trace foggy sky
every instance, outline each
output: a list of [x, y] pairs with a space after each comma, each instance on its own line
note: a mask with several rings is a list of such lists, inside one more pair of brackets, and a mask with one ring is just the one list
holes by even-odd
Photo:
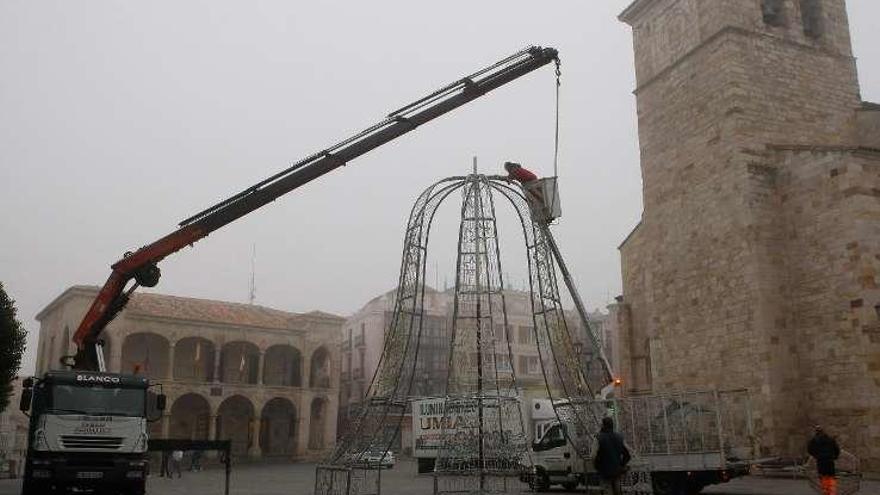
[[[32, 335], [22, 371], [32, 372], [38, 326], [33, 316], [71, 284], [103, 285], [111, 264], [123, 254], [172, 231], [179, 220], [380, 119], [385, 114], [437, 88], [531, 44], [557, 47], [563, 60], [560, 174], [564, 216], [554, 230], [588, 308], [602, 307], [621, 290], [618, 245], [639, 220], [642, 208], [635, 107], [631, 32], [615, 18], [630, 0], [535, 2], [503, 0], [434, 3], [398, 0], [297, 2], [283, 1], [235, 2], [226, 0], [129, 2], [1, 0], [0, 17], [0, 276]], [[257, 304], [298, 312], [317, 309], [346, 315], [396, 284], [405, 220], [414, 199], [429, 184], [442, 177], [467, 173], [475, 155], [483, 172], [500, 174], [503, 160], [520, 161], [543, 175], [552, 174], [554, 75], [548, 66], [365, 156], [225, 228], [162, 263], [163, 277], [156, 292], [242, 302], [247, 301], [252, 247], [256, 245]], [[880, 101], [880, 4], [875, 0], [849, 0], [850, 17], [864, 100]], [[453, 277], [458, 198], [451, 198], [439, 216], [431, 247], [428, 280], [439, 285]], [[525, 279], [523, 251], [509, 212], [499, 212], [505, 241], [503, 262], [516, 287]]]

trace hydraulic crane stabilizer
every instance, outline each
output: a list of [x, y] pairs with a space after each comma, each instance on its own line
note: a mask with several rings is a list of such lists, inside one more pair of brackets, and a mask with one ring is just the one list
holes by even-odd
[[533, 46], [512, 55], [494, 64], [450, 84], [389, 114], [386, 118], [361, 132], [319, 152], [302, 159], [290, 167], [181, 222], [178, 229], [162, 238], [125, 256], [113, 265], [111, 275], [100, 290], [73, 337], [77, 352], [75, 356], [62, 358], [66, 363], [83, 370], [103, 370], [103, 357], [101, 353], [99, 338], [105, 327], [126, 305], [132, 292], [139, 286], [153, 287], [158, 284], [160, 273], [157, 264], [167, 256], [207, 236], [212, 232], [293, 190], [402, 135], [499, 87], [552, 62], [559, 62], [557, 49]]

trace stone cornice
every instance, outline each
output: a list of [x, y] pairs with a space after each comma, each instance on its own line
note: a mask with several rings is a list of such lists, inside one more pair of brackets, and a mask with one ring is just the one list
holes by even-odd
[[872, 155], [876, 154], [880, 154], [880, 148], [876, 148], [861, 146], [833, 145], [785, 144], [768, 144], [767, 149], [774, 151], [809, 152], [818, 153], [864, 153]]
[[638, 19], [648, 8], [662, 0], [634, 0], [618, 17], [619, 20], [632, 26]]
[[784, 44], [805, 51], [814, 53], [818, 52], [835, 58], [855, 60], [854, 56], [840, 54], [818, 47], [783, 38], [776, 37], [766, 33], [760, 33], [736, 26], [729, 25], [723, 27], [707, 38], [699, 43], [680, 57], [675, 61], [659, 70], [645, 81], [639, 84], [633, 93], [637, 95], [648, 87], [668, 74], [708, 46], [728, 34], [738, 35], [745, 37], [770, 39], [778, 43]]
[[263, 327], [237, 323], [225, 323], [209, 321], [198, 319], [188, 319], [137, 313], [138, 312], [129, 312], [122, 315], [125, 318], [138, 321], [152, 321], [172, 325], [187, 324], [201, 327], [212, 328], [225, 331], [234, 331], [249, 330], [283, 335], [288, 334], [293, 334], [299, 336], [304, 336], [308, 333], [305, 329], [289, 328], [285, 329], [270, 327]]
[[98, 286], [90, 286], [76, 285], [68, 288], [54, 299], [35, 316], [36, 321], [41, 321], [49, 313], [64, 301], [65, 301], [76, 296], [85, 296], [94, 299], [99, 290]]
[[641, 218], [638, 223], [635, 226], [625, 238], [618, 246], [618, 250], [621, 250], [624, 246], [634, 235], [639, 229], [641, 226], [643, 221]]

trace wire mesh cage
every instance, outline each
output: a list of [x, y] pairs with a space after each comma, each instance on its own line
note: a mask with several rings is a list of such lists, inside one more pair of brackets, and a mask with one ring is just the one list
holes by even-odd
[[654, 494], [651, 474], [647, 465], [634, 461], [621, 480], [621, 486], [623, 493], [634, 495], [650, 495]]
[[315, 495], [379, 495], [381, 491], [381, 470], [377, 467], [368, 467], [360, 468], [335, 465], [319, 465], [316, 469]]
[[753, 437], [749, 396], [746, 390], [727, 391], [686, 392], [673, 394], [615, 399], [602, 402], [608, 414], [614, 418], [629, 445], [640, 455], [701, 454], [718, 454], [720, 463], [753, 459]]
[[477, 476], [462, 473], [457, 475], [435, 476], [434, 481], [434, 494], [477, 495], [489, 494], [496, 495], [512, 495], [524, 493], [532, 493], [532, 489], [518, 478], [508, 475], [510, 474], [485, 472]]

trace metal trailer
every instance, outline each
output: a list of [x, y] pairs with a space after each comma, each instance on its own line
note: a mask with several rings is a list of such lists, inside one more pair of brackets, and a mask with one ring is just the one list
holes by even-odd
[[616, 428], [624, 437], [633, 454], [650, 470], [655, 494], [697, 494], [706, 486], [725, 482], [731, 479], [748, 474], [751, 461], [756, 458], [756, 452], [749, 392], [745, 389], [733, 390], [686, 392], [620, 398], [600, 401], [606, 410], [606, 414], [614, 418]]

